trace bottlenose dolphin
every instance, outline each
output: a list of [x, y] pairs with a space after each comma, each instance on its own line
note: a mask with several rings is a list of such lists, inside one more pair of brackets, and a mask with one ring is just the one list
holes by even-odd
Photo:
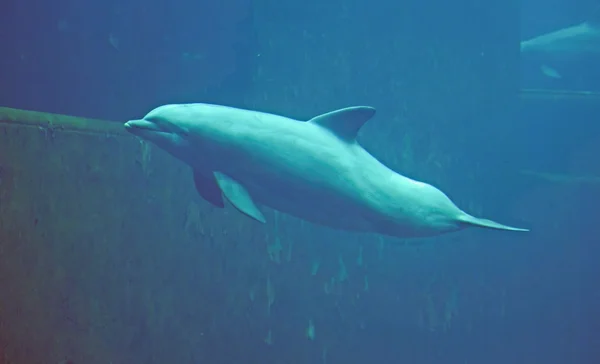
[[600, 8], [598, 8], [591, 19], [576, 25], [564, 28], [520, 42], [520, 51], [522, 56], [532, 56], [541, 61], [541, 70], [546, 76], [554, 78], [562, 78], [561, 74], [552, 66], [548, 65], [548, 63], [577, 59], [592, 55], [600, 55]]
[[352, 107], [330, 112], [304, 122], [277, 115], [217, 105], [196, 103], [163, 105], [151, 111], [141, 119], [127, 121], [124, 126], [129, 132], [153, 143], [192, 167], [197, 191], [205, 200], [218, 207], [224, 207], [223, 197], [242, 213], [260, 222], [265, 222], [265, 218], [257, 204], [264, 205], [307, 221], [346, 231], [370, 232], [403, 238], [433, 236], [473, 226], [502, 230], [527, 231], [472, 216], [462, 211], [442, 192], [433, 186], [404, 177], [385, 166], [364, 149], [355, 138], [362, 125], [375, 115], [375, 108], [363, 106]]

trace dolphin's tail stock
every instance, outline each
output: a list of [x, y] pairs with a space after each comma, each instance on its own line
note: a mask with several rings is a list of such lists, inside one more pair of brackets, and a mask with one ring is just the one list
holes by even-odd
[[510, 231], [527, 232], [529, 231], [529, 229], [519, 228], [501, 224], [487, 219], [477, 218], [472, 216], [465, 213], [461, 215], [458, 219], [460, 222], [466, 225], [471, 226], [490, 229]]

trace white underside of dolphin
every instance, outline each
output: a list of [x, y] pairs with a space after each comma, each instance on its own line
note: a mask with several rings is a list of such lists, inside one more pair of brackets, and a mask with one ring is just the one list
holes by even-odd
[[218, 207], [224, 207], [223, 197], [242, 213], [259, 222], [266, 222], [259, 206], [263, 205], [310, 222], [341, 230], [376, 233], [403, 238], [433, 236], [473, 226], [500, 230], [527, 231], [471, 216], [461, 210], [443, 193], [433, 186], [404, 177], [382, 164], [361, 146], [356, 139], [359, 128], [375, 114], [374, 108], [361, 106], [334, 111], [304, 122], [277, 115], [210, 104], [180, 104], [161, 106], [151, 111], [142, 119], [129, 121], [124, 125], [130, 132], [159, 146], [192, 167], [197, 190], [205, 200]]

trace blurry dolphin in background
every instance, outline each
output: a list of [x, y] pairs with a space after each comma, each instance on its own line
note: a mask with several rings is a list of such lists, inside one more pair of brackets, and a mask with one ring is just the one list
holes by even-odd
[[548, 65], [557, 62], [574, 59], [578, 59], [592, 55], [600, 55], [600, 6], [588, 21], [531, 38], [520, 43], [520, 51], [522, 56], [532, 56], [541, 61], [541, 71], [547, 76], [553, 78], [562, 78], [561, 74], [557, 71], [555, 67]]
[[128, 121], [124, 127], [131, 133], [155, 144], [192, 167], [197, 192], [215, 207], [224, 207], [223, 197], [242, 213], [255, 220], [264, 223], [266, 219], [257, 204], [261, 204], [308, 221], [340, 230], [375, 233], [403, 238], [432, 236], [473, 227], [513, 231], [528, 231], [469, 215], [461, 210], [440, 190], [428, 184], [410, 179], [395, 172], [377, 160], [357, 142], [356, 137], [363, 124], [373, 117], [376, 111], [372, 107], [360, 106], [333, 111], [313, 118], [306, 122], [272, 114], [217, 105], [196, 103], [164, 105], [151, 111], [141, 119]]

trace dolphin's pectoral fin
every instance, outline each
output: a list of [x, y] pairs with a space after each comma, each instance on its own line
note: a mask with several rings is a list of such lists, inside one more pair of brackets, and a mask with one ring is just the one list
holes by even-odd
[[222, 197], [222, 193], [221, 189], [217, 183], [214, 176], [211, 174], [208, 176], [201, 174], [199, 170], [193, 170], [195, 185], [197, 192], [207, 201], [216, 207], [223, 208], [224, 206], [224, 202]]
[[214, 172], [214, 175], [219, 186], [224, 196], [228, 199], [231, 204], [241, 212], [254, 219], [265, 224], [265, 218], [262, 213], [255, 204], [248, 192], [242, 185], [228, 176], [219, 172]]
[[343, 139], [349, 141], [355, 140], [359, 130], [368, 120], [372, 118], [375, 113], [375, 109], [373, 107], [363, 106], [355, 106], [334, 111], [317, 116], [308, 121], [308, 122], [317, 124], [329, 130]]

